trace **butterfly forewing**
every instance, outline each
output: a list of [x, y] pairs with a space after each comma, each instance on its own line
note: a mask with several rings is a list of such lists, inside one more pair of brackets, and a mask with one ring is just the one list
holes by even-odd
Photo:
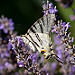
[[34, 32], [43, 33], [49, 33], [50, 29], [51, 31], [51, 26], [54, 25], [55, 14], [49, 14], [45, 16], [44, 16], [38, 20], [32, 25], [28, 31], [28, 33], [32, 33], [30, 32], [36, 33]]

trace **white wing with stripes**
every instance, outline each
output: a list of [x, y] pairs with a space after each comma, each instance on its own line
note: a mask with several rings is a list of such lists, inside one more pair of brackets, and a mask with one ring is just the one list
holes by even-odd
[[50, 29], [51, 31], [51, 26], [54, 25], [55, 15], [56, 14], [49, 14], [46, 16], [44, 16], [35, 22], [28, 31], [28, 33], [32, 33], [30, 32], [36, 33], [34, 32], [43, 33], [49, 33]]
[[55, 21], [55, 14], [49, 14], [46, 16], [44, 16], [35, 22], [30, 28], [25, 35], [22, 36], [22, 40], [23, 39], [25, 43], [29, 44], [30, 48], [34, 51], [38, 50], [40, 52], [46, 56], [46, 57], [51, 54], [51, 51], [49, 50], [52, 50], [52, 44], [50, 36], [51, 26], [55, 24], [54, 19]]

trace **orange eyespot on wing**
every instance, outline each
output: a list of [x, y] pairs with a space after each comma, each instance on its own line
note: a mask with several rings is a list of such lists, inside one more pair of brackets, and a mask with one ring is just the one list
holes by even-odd
[[41, 50], [41, 54], [43, 54], [47, 51], [44, 49], [43, 49]]

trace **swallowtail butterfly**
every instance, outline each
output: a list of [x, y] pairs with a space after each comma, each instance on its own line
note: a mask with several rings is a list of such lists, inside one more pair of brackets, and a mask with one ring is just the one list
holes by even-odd
[[44, 55], [46, 59], [51, 58], [53, 55], [55, 59], [60, 62], [63, 63], [63, 62], [54, 52], [52, 46], [53, 48], [53, 44], [52, 43], [50, 33], [51, 35], [51, 29], [53, 25], [54, 27], [55, 21], [56, 19], [55, 14], [49, 14], [45, 16], [44, 16], [36, 21], [30, 28], [25, 35], [22, 35], [21, 37], [25, 43], [27, 43], [31, 49], [35, 52], [37, 50]]
[[47, 58], [53, 54], [52, 46], [52, 42], [50, 36], [51, 30], [51, 26], [54, 25], [55, 21], [54, 23], [55, 18], [55, 14], [49, 14], [45, 16], [44, 16], [35, 22], [30, 28], [25, 35], [22, 35], [22, 38], [25, 43], [29, 44], [30, 48], [34, 51], [38, 50], [40, 52], [43, 54], [44, 54], [45, 58]]

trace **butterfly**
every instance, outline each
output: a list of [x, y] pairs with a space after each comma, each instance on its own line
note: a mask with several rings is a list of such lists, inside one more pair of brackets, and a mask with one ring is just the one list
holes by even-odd
[[45, 58], [47, 58], [54, 53], [53, 52], [52, 45], [53, 47], [50, 35], [51, 31], [51, 27], [55, 24], [54, 20], [55, 22], [55, 14], [49, 14], [45, 16], [44, 16], [36, 21], [28, 30], [26, 34], [21, 36], [21, 37], [25, 43], [27, 43], [34, 52], [37, 50], [45, 56]]
[[21, 36], [21, 37], [25, 43], [27, 43], [31, 49], [35, 52], [37, 50], [44, 55], [46, 59], [48, 59], [52, 57], [53, 57], [58, 61], [62, 63], [63, 63], [61, 59], [55, 54], [53, 50], [53, 46], [50, 34], [51, 34], [51, 29], [54, 24], [55, 24], [55, 20], [56, 20], [55, 14], [49, 14], [45, 16], [44, 16], [36, 21], [28, 30], [26, 34]]
[[52, 57], [61, 63], [63, 63], [63, 61], [54, 53], [53, 49], [53, 45], [50, 34], [51, 34], [51, 30], [53, 25], [54, 27], [56, 18], [55, 14], [46, 14], [48, 15], [44, 16], [36, 21], [28, 30], [26, 34], [25, 35], [21, 35], [22, 40], [23, 38], [24, 43], [28, 44], [31, 49], [35, 52], [36, 51], [38, 51], [43, 54], [46, 59], [48, 59]]

